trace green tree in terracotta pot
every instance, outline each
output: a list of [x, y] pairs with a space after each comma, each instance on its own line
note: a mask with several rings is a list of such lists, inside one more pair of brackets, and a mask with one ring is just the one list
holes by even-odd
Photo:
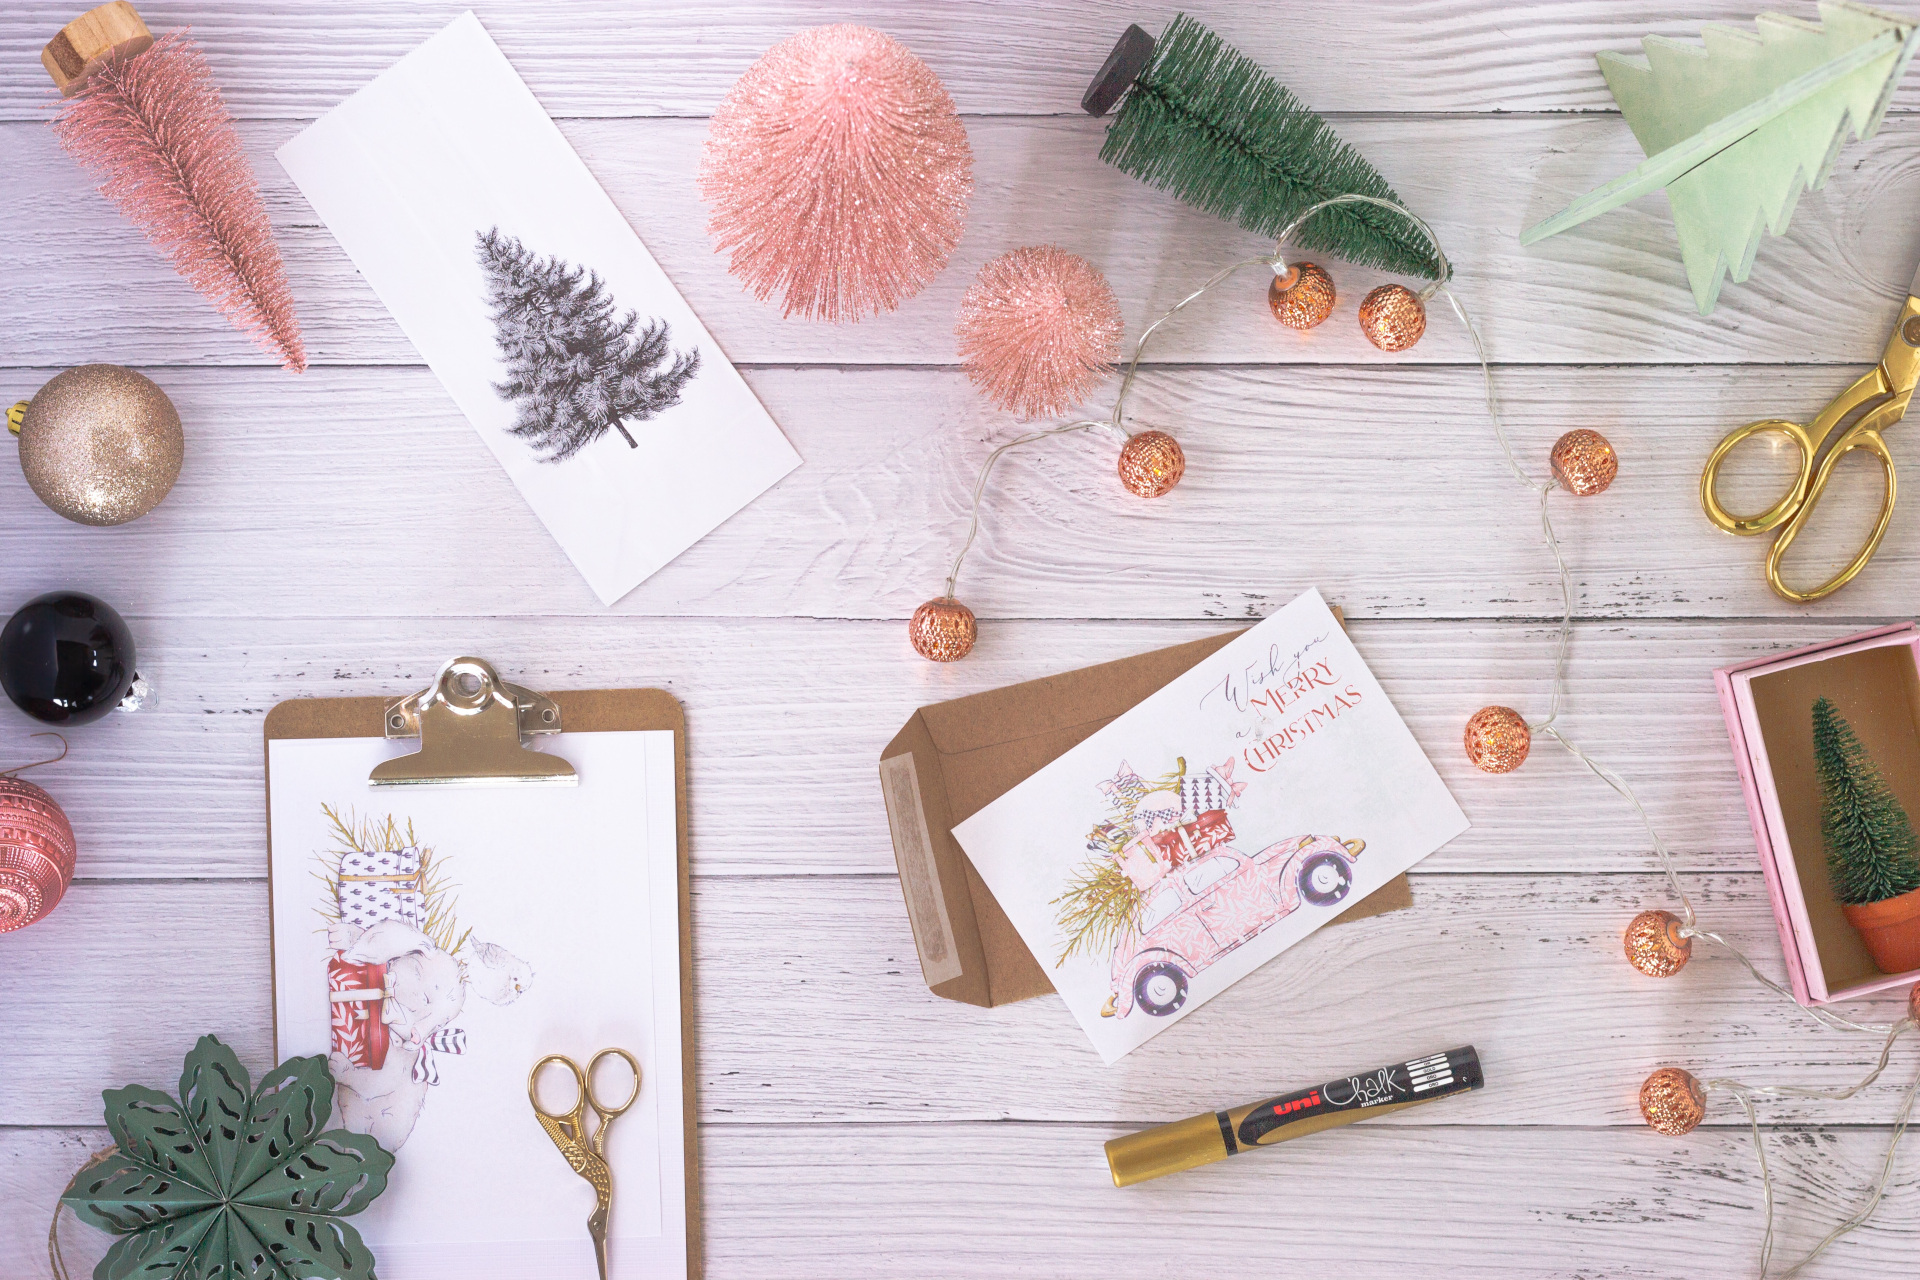
[[1814, 754], [1823, 789], [1822, 830], [1834, 894], [1879, 968], [1890, 974], [1920, 969], [1920, 846], [1908, 817], [1851, 728], [1824, 696], [1814, 704], [1812, 713]]

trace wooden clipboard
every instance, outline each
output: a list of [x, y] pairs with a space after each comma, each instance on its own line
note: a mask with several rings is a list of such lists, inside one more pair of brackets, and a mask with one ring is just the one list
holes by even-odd
[[[422, 758], [432, 747], [436, 725], [428, 711], [426, 729], [420, 727], [422, 703], [466, 670], [479, 667], [505, 692], [518, 697], [521, 733], [671, 731], [674, 736], [681, 1012], [682, 1104], [688, 1276], [703, 1277], [695, 1076], [695, 1024], [693, 996], [689, 867], [686, 722], [683, 708], [671, 694], [656, 688], [562, 691], [542, 696], [500, 680], [486, 663], [464, 656], [447, 662], [430, 689], [402, 698], [365, 697], [297, 699], [279, 703], [270, 710], [263, 725], [263, 769], [270, 769], [270, 743], [277, 739], [422, 737]], [[512, 773], [517, 756], [498, 741], [477, 754], [479, 777], [400, 778], [396, 781], [459, 784], [467, 782], [536, 782], [546, 780]], [[269, 891], [272, 896], [270, 777], [266, 777]], [[278, 991], [275, 952], [269, 915], [270, 990]], [[541, 705], [551, 705], [558, 714], [551, 727], [535, 723]], [[279, 1060], [277, 1009], [273, 1017], [274, 1059]], [[388, 763], [396, 766], [420, 757], [402, 756]], [[522, 747], [517, 733], [510, 747]]]

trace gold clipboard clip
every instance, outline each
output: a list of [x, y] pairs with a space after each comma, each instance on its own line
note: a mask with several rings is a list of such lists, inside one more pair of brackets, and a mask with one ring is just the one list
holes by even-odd
[[382, 724], [388, 739], [420, 738], [420, 751], [380, 763], [369, 775], [370, 785], [578, 785], [574, 766], [561, 757], [528, 749], [523, 736], [561, 732], [560, 710], [552, 698], [503, 680], [487, 661], [464, 655], [444, 664], [428, 689], [387, 704]]

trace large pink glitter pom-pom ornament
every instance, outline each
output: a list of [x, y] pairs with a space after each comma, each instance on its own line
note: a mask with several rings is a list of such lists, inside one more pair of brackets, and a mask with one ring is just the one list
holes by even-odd
[[1119, 356], [1122, 321], [1118, 301], [1104, 276], [1087, 260], [1052, 246], [1018, 248], [987, 262], [965, 295], [956, 328], [959, 354], [968, 376], [996, 406], [1028, 419], [1061, 414], [1089, 397]]
[[762, 301], [780, 293], [785, 313], [840, 322], [890, 310], [925, 286], [946, 264], [963, 231], [971, 184], [972, 153], [952, 100], [936, 75], [903, 45], [871, 28], [841, 24], [805, 30], [773, 47], [738, 80], [714, 113], [702, 163], [699, 188], [713, 209], [708, 228], [733, 273]]

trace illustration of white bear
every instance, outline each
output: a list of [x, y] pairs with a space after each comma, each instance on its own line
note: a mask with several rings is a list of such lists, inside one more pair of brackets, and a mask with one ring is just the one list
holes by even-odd
[[385, 965], [386, 998], [379, 1003], [391, 1047], [379, 1069], [358, 1065], [337, 1050], [329, 1055], [340, 1118], [348, 1130], [372, 1135], [387, 1151], [397, 1151], [411, 1134], [439, 1071], [432, 1058], [436, 1052], [462, 1052], [465, 1034], [452, 1025], [464, 1007], [469, 992], [494, 1005], [508, 1005], [532, 984], [532, 966], [503, 947], [467, 937], [453, 953], [442, 949], [423, 931], [400, 919], [387, 919], [365, 928], [337, 922], [328, 929], [329, 947], [352, 965]]

